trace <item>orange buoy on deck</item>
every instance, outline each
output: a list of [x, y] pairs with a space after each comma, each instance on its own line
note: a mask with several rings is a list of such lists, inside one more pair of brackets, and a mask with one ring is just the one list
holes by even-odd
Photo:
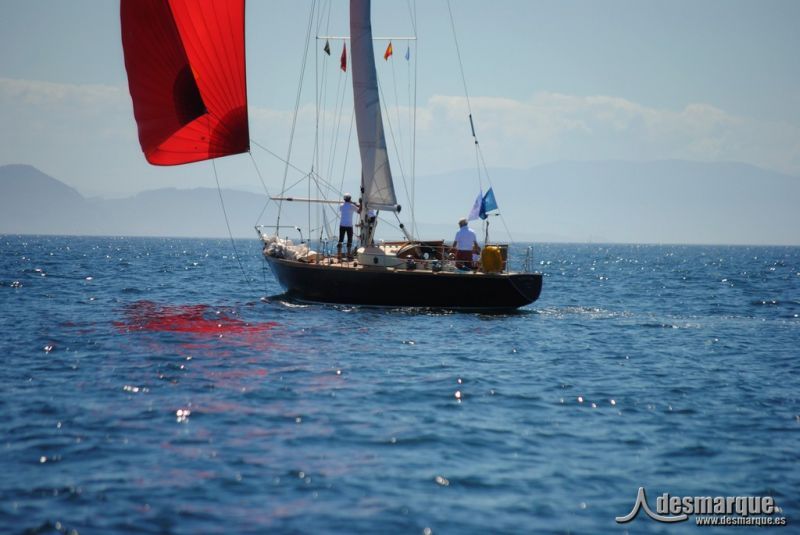
[[503, 267], [503, 262], [500, 248], [496, 246], [487, 246], [483, 248], [481, 255], [481, 263], [482, 271], [486, 273], [498, 273], [502, 271]]

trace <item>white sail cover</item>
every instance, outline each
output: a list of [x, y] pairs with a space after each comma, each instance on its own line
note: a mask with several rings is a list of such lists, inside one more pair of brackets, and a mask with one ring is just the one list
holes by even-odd
[[351, 55], [355, 113], [362, 167], [363, 200], [369, 208], [398, 211], [397, 203], [388, 158], [381, 113], [372, 37], [369, 0], [350, 0], [350, 21]]

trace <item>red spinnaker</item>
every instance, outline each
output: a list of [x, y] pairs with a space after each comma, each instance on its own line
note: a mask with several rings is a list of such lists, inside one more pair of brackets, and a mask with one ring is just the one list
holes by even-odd
[[175, 165], [246, 152], [250, 149], [246, 97], [244, 0], [120, 0], [122, 40], [129, 85], [140, 143], [148, 162], [157, 165]]

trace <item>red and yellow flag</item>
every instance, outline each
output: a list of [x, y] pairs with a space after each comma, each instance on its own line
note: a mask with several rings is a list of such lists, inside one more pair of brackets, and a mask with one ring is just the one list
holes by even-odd
[[346, 47], [346, 43], [344, 43], [340, 63], [340, 67], [342, 71], [346, 72], [347, 70], [347, 58]]
[[386, 50], [384, 54], [384, 60], [388, 60], [388, 59], [393, 53], [393, 49], [391, 41], [390, 41]]

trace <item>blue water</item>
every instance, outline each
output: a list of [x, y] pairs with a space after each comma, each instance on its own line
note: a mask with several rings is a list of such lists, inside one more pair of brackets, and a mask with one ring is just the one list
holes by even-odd
[[651, 508], [664, 491], [674, 496], [773, 495], [790, 525], [781, 532], [799, 532], [800, 516], [800, 248], [536, 244], [534, 260], [546, 277], [541, 299], [516, 314], [496, 315], [298, 305], [277, 298], [281, 290], [262, 264], [256, 240], [236, 242], [246, 280], [227, 240], [201, 240], [0, 236], [0, 415], [0, 533], [329, 533], [600, 533], [752, 532], [757, 528], [699, 528], [690, 520], [679, 525], [660, 524], [642, 513], [628, 525], [614, 522], [632, 509], [638, 487], [646, 487]]

